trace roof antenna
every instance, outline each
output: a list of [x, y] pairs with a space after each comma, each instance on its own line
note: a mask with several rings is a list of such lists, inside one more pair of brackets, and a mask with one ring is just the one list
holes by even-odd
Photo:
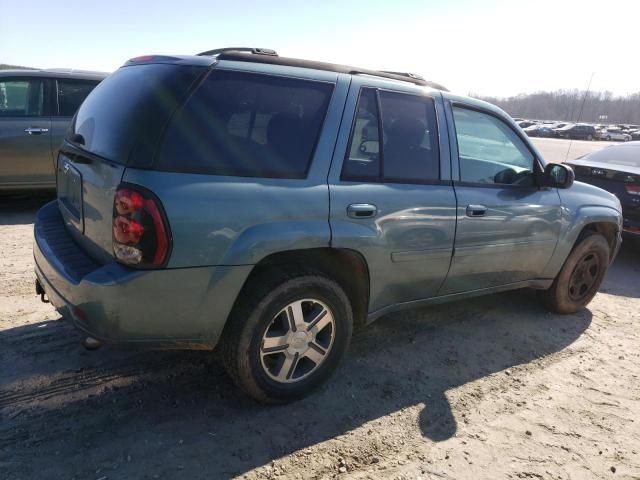
[[[579, 112], [578, 118], [576, 122], [577, 123], [579, 123], [581, 119], [585, 103], [588, 96], [593, 78], [595, 74], [595, 72], [594, 71], [591, 75], [588, 85], [587, 89], [585, 92]], [[565, 158], [564, 162], [565, 162], [569, 159], [568, 158], [572, 145], [573, 139], [571, 137], [570, 142]]]

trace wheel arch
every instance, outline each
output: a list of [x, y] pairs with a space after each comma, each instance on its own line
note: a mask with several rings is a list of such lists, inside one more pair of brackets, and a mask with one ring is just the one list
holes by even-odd
[[617, 224], [618, 223], [602, 221], [595, 221], [585, 225], [580, 232], [577, 237], [572, 248], [573, 249], [580, 241], [591, 233], [598, 233], [605, 237], [609, 246], [610, 256], [610, 261], [613, 261], [617, 248], [619, 228]]
[[544, 278], [555, 278], [562, 267], [566, 259], [578, 243], [587, 235], [592, 232], [599, 233], [605, 237], [609, 245], [610, 251], [610, 263], [614, 259], [620, 243], [621, 226], [618, 222], [619, 214], [620, 213], [611, 208], [602, 206], [585, 206], [579, 210], [579, 214], [575, 216], [575, 221], [569, 225], [564, 234], [560, 240], [552, 258], [545, 269]]
[[288, 250], [273, 253], [266, 256], [256, 263], [244, 283], [237, 298], [236, 303], [240, 301], [245, 290], [251, 287], [251, 283], [272, 269], [279, 269], [289, 267], [303, 267], [320, 272], [335, 280], [344, 290], [350, 300], [356, 325], [362, 325], [366, 323], [368, 313], [370, 284], [369, 268], [363, 256], [355, 250], [329, 247]]

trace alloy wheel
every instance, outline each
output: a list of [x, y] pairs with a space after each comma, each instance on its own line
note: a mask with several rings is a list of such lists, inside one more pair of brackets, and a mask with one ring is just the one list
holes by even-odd
[[336, 328], [334, 315], [328, 306], [318, 299], [308, 298], [291, 302], [276, 314], [264, 332], [259, 353], [262, 367], [267, 376], [278, 383], [292, 383], [297, 382], [309, 376], [319, 368], [327, 358], [333, 346]]

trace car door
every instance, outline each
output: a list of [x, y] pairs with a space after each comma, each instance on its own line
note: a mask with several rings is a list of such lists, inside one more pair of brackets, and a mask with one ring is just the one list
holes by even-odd
[[11, 77], [0, 78], [0, 185], [5, 188], [38, 187], [51, 187], [55, 185], [54, 169], [50, 147], [50, 135], [51, 121], [48, 109], [48, 82], [45, 78]]
[[57, 157], [58, 150], [63, 140], [72, 118], [84, 100], [99, 82], [98, 81], [68, 78], [59, 78], [53, 80], [54, 92], [55, 92], [53, 113], [51, 121], [51, 150], [54, 161]]
[[539, 161], [527, 143], [512, 126], [497, 113], [470, 105], [447, 102], [452, 147], [454, 186], [458, 202], [457, 213], [457, 226], [454, 253], [448, 277], [439, 294], [445, 295], [529, 281], [538, 277], [551, 257], [559, 237], [561, 225], [561, 208], [560, 199], [556, 189], [537, 187], [537, 173], [541, 171]]
[[329, 176], [331, 241], [333, 247], [351, 249], [361, 253], [368, 264], [370, 281], [370, 314], [396, 303], [407, 302], [435, 296], [447, 273], [451, 258], [455, 229], [455, 196], [451, 185], [448, 136], [440, 94], [407, 84], [371, 85], [366, 77], [353, 77]]

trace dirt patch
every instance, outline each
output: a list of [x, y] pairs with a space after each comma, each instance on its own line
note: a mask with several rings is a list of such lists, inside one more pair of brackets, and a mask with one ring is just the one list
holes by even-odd
[[640, 318], [640, 244], [626, 242], [602, 289], [588, 309], [571, 316], [550, 315], [538, 305], [534, 292], [525, 290], [388, 316], [356, 334], [348, 358], [328, 385], [307, 399], [286, 407], [262, 407], [248, 400], [232, 386], [215, 354], [204, 352], [127, 351], [108, 348], [89, 353], [80, 346], [81, 335], [62, 321], [50, 306], [39, 302], [33, 291], [31, 241], [33, 215], [40, 201], [1, 201], [0, 214], [0, 479], [48, 478], [106, 479], [157, 478], [352, 478], [539, 479], [640, 478], [640, 336], [638, 326]]

